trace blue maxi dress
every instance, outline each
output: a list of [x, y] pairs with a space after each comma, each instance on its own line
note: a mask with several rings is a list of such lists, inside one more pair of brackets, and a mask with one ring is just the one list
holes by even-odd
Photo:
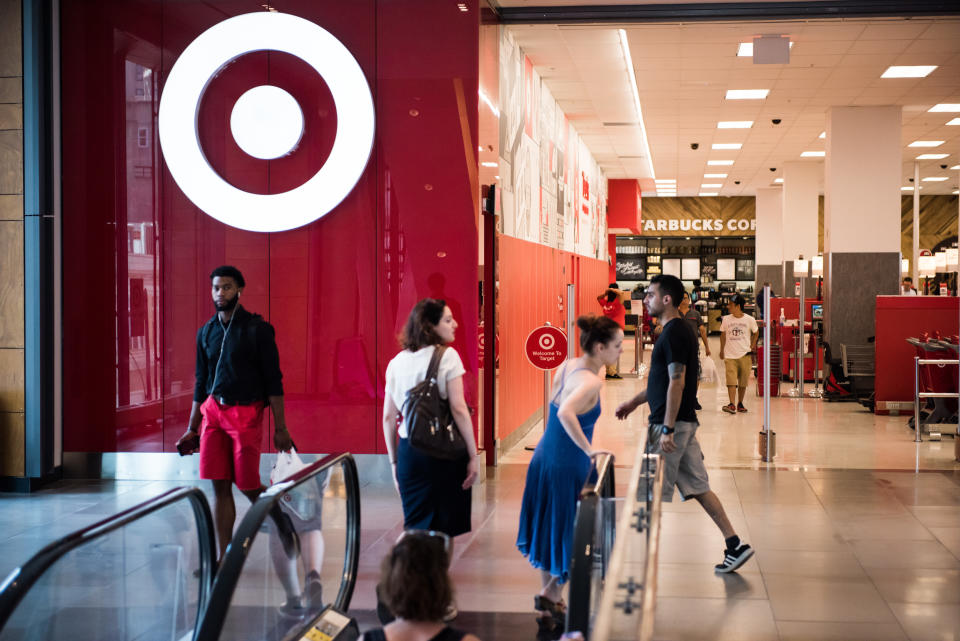
[[[546, 429], [535, 451], [528, 468], [522, 503], [517, 541], [517, 547], [533, 566], [560, 578], [560, 583], [565, 583], [569, 575], [577, 504], [580, 492], [591, 470], [590, 457], [578, 447], [568, 435], [557, 416], [559, 398], [568, 375], [583, 368], [564, 374], [560, 388], [550, 404]], [[577, 417], [585, 436], [591, 443], [595, 424], [601, 413], [600, 399], [593, 408]]]

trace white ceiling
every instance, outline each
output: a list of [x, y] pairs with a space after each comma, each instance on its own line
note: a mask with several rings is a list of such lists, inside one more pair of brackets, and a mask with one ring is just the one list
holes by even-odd
[[[646, 175], [643, 154], [642, 137], [637, 126], [609, 126], [637, 120], [617, 28], [627, 31], [656, 178], [677, 178], [680, 196], [698, 195], [701, 183], [721, 182], [720, 196], [751, 195], [782, 175], [782, 162], [800, 160], [801, 151], [826, 149], [818, 134], [825, 130], [825, 111], [832, 106], [903, 105], [903, 186], [913, 174], [913, 158], [921, 153], [950, 153], [945, 160], [921, 161], [921, 176], [950, 176], [947, 182], [923, 183], [922, 194], [950, 193], [957, 189], [958, 171], [941, 170], [939, 164], [960, 164], [960, 126], [944, 126], [960, 113], [928, 113], [934, 103], [960, 103], [960, 19], [916, 18], [622, 25], [540, 25], [508, 27], [610, 178], [640, 178], [645, 195], [653, 195], [653, 181]], [[764, 34], [787, 34], [794, 43], [789, 65], [754, 65], [750, 57], [737, 57], [738, 44]], [[933, 73], [922, 79], [880, 79], [882, 73], [889, 65], [939, 65]], [[726, 89], [770, 89], [766, 100], [724, 100]], [[717, 130], [718, 120], [754, 120], [749, 130]], [[908, 148], [914, 140], [945, 140], [945, 144], [934, 149]], [[711, 143], [743, 142], [740, 151], [711, 151]], [[706, 167], [709, 159], [735, 159], [733, 167]], [[703, 174], [728, 173], [727, 179], [703, 180]], [[518, 0], [500, 4], [519, 7], [528, 4]], [[783, 120], [777, 127], [770, 122], [775, 117]], [[697, 152], [689, 148], [693, 142], [700, 143]]]

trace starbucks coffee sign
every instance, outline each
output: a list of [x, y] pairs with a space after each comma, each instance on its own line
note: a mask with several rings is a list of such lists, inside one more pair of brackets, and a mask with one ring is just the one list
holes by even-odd
[[641, 215], [641, 233], [646, 236], [754, 236], [756, 228], [755, 201], [754, 197], [681, 197], [677, 198], [644, 198], [642, 202]]

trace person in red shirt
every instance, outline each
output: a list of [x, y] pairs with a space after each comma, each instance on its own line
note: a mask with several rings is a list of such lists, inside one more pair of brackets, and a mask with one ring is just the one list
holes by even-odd
[[[596, 298], [601, 307], [603, 315], [616, 322], [621, 329], [624, 329], [626, 309], [621, 301], [626, 292], [621, 291], [616, 283], [611, 283], [607, 289]], [[619, 375], [619, 362], [614, 365], [606, 365], [606, 379], [619, 379], [623, 378]]]

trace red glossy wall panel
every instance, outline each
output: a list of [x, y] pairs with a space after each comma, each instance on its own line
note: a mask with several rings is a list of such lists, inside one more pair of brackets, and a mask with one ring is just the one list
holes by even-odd
[[498, 239], [499, 265], [499, 309], [498, 328], [500, 339], [500, 354], [498, 376], [498, 413], [497, 438], [502, 440], [510, 435], [543, 406], [543, 372], [533, 367], [525, 356], [524, 349], [525, 340], [531, 331], [548, 321], [566, 332], [569, 340], [578, 341], [577, 333], [566, 326], [566, 287], [569, 282], [575, 285], [575, 315], [600, 312], [596, 297], [607, 285], [607, 262], [583, 257], [535, 243], [501, 235]]
[[[913, 402], [914, 390], [914, 366], [915, 348], [905, 340], [909, 337], [918, 337], [925, 332], [931, 334], [938, 331], [944, 336], [956, 335], [958, 331], [958, 316], [960, 312], [960, 298], [954, 297], [926, 296], [877, 296], [875, 316], [875, 398], [878, 403], [893, 402]], [[886, 408], [878, 407], [881, 411]]]
[[[203, 30], [231, 16], [263, 9], [261, 3], [235, 0], [214, 3], [131, 0], [93, 3], [63, 0], [64, 246], [66, 323], [82, 323], [82, 331], [64, 333], [64, 443], [67, 451], [171, 451], [187, 422], [193, 389], [196, 329], [212, 315], [208, 274], [218, 264], [235, 264], [248, 280], [241, 302], [247, 309], [262, 314], [276, 327], [290, 428], [302, 451], [383, 451], [380, 418], [384, 367], [398, 349], [396, 335], [415, 301], [426, 295], [445, 296], [461, 324], [455, 345], [465, 362], [468, 403], [476, 404], [477, 235], [475, 219], [478, 44], [478, 5], [466, 0], [467, 13], [446, 2], [326, 1], [292, 0], [277, 8], [318, 23], [343, 42], [363, 68], [376, 103], [376, 144], [364, 175], [346, 199], [325, 217], [297, 230], [267, 235], [227, 227], [198, 210], [172, 181], [158, 148], [155, 117], [164, 78], [182, 50]], [[337, 120], [327, 87], [315, 72], [286, 54], [260, 52], [241, 57], [210, 82], [198, 113], [200, 141], [213, 167], [229, 182], [252, 192], [277, 193], [301, 183], [323, 164]], [[268, 162], [250, 158], [240, 151], [229, 132], [229, 115], [236, 97], [248, 88], [267, 83], [283, 87], [298, 99], [306, 117], [302, 145], [287, 157]]]

